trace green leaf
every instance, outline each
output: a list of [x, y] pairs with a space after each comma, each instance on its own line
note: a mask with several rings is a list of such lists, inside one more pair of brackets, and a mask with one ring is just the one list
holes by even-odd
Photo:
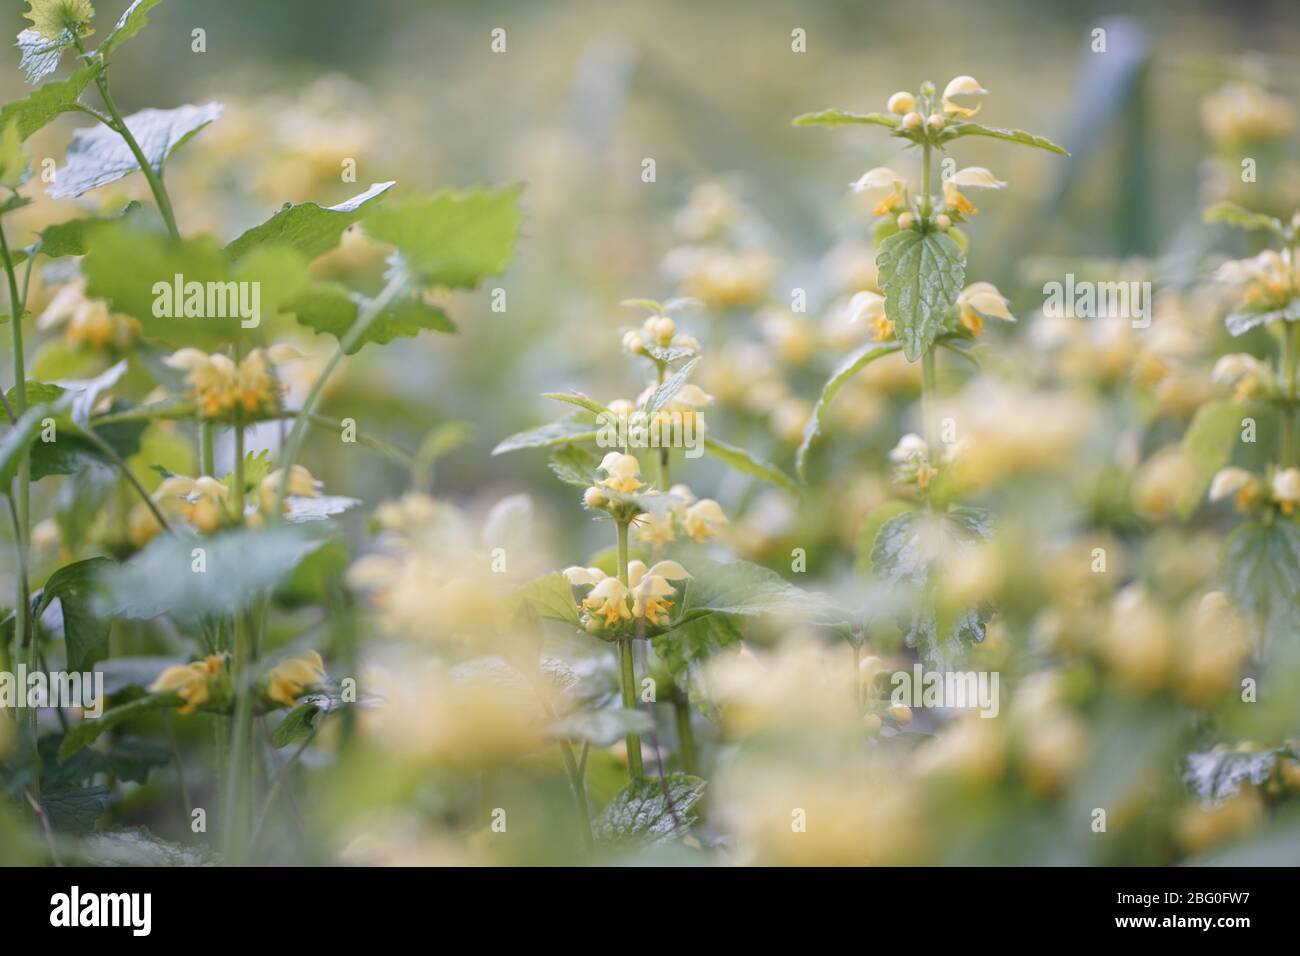
[[23, 99], [9, 103], [0, 110], [0, 128], [6, 127], [16, 121], [20, 138], [24, 140], [47, 125], [60, 115], [76, 109], [80, 96], [94, 80], [99, 70], [98, 64], [85, 64], [73, 72], [65, 79], [44, 84]]
[[180, 706], [181, 702], [174, 694], [149, 694], [116, 707], [108, 709], [97, 719], [83, 717], [81, 721], [70, 728], [59, 746], [58, 761], [64, 762], [81, 750], [95, 742], [98, 737], [121, 722], [154, 710]]
[[576, 628], [581, 627], [572, 589], [561, 572], [554, 572], [535, 579], [522, 587], [518, 593], [520, 598], [532, 606], [540, 617], [570, 625]]
[[0, 186], [15, 190], [28, 178], [29, 162], [22, 148], [22, 143], [17, 122], [12, 121], [0, 127]]
[[496, 455], [527, 448], [544, 448], [590, 441], [594, 441], [598, 433], [593, 424], [587, 421], [570, 418], [514, 434], [501, 442], [494, 448], [492, 454]]
[[1193, 480], [1183, 489], [1178, 502], [1178, 514], [1185, 520], [1191, 516], [1203, 498], [1216, 472], [1228, 464], [1232, 457], [1233, 448], [1239, 437], [1243, 412], [1239, 406], [1227, 401], [1212, 401], [1200, 406], [1182, 440], [1182, 451], [1195, 468]]
[[806, 591], [788, 582], [775, 571], [743, 560], [720, 563], [695, 556], [687, 568], [693, 576], [687, 581], [682, 611], [678, 619], [682, 625], [710, 614], [753, 616], [772, 614], [795, 617], [829, 625], [845, 623], [846, 615], [832, 604], [826, 596]]
[[569, 393], [549, 392], [542, 393], [541, 397], [574, 405], [598, 415], [611, 415], [609, 408], [593, 400], [584, 394], [577, 392]]
[[342, 203], [329, 207], [323, 207], [311, 202], [287, 204], [265, 222], [246, 231], [226, 246], [226, 252], [232, 260], [237, 260], [259, 245], [268, 244], [284, 245], [294, 249], [310, 261], [337, 246], [343, 231], [360, 218], [366, 205], [381, 196], [396, 183], [390, 181], [374, 184], [366, 191]]
[[956, 301], [964, 280], [964, 258], [954, 241], [942, 233], [907, 229], [888, 237], [877, 250], [877, 261], [880, 283], [886, 294], [885, 311], [893, 322], [904, 353], [909, 361], [916, 361], [931, 346], [943, 327], [947, 313]]
[[705, 451], [722, 461], [732, 469], [758, 478], [781, 487], [795, 495], [801, 494], [801, 489], [795, 481], [774, 465], [756, 457], [746, 450], [726, 443], [714, 438], [705, 437], [704, 442]]
[[[135, 156], [118, 133], [101, 124], [75, 131], [67, 152], [67, 165], [57, 172], [55, 181], [46, 192], [54, 199], [74, 198], [94, 189], [116, 181], [140, 169]], [[167, 158], [193, 136], [220, 117], [223, 107], [216, 102], [200, 106], [186, 105], [169, 110], [145, 109], [125, 118], [126, 125], [136, 140], [145, 158], [155, 171], [160, 172]]]
[[932, 666], [945, 667], [954, 663], [971, 644], [981, 642], [985, 633], [985, 611], [981, 608], [963, 609], [941, 621], [930, 601], [928, 590], [937, 563], [958, 548], [968, 546], [988, 537], [991, 532], [992, 517], [989, 512], [975, 508], [958, 508], [946, 513], [910, 511], [885, 521], [876, 537], [871, 556], [874, 572], [886, 582], [907, 589], [916, 605], [903, 623], [907, 645], [917, 649]]
[[685, 836], [698, 818], [696, 808], [707, 784], [702, 779], [682, 773], [672, 773], [661, 778], [643, 777], [630, 781], [610, 802], [595, 822], [593, 829], [597, 840], [606, 844], [628, 844], [655, 846], [678, 840]]
[[475, 288], [483, 278], [504, 271], [512, 256], [522, 220], [517, 200], [522, 187], [514, 186], [496, 190], [475, 189], [461, 192], [443, 191], [430, 196], [414, 197], [368, 209], [364, 215], [367, 234], [378, 240], [396, 246], [405, 258], [408, 267], [428, 285], [456, 288]]
[[1042, 149], [1064, 156], [1070, 155], [1064, 148], [1045, 138], [1021, 130], [990, 127], [970, 122], [964, 122], [951, 128], [947, 138], [955, 138], [971, 135], [989, 137]]
[[[142, 208], [139, 203], [132, 201], [127, 204], [119, 215], [114, 217], [84, 217], [67, 221], [49, 226], [40, 232], [35, 249], [36, 253], [51, 258], [86, 255], [87, 249], [86, 243], [88, 231], [98, 224], [128, 219], [138, 214]], [[21, 250], [16, 254], [15, 261], [20, 262], [27, 258], [27, 251]]]
[[630, 734], [643, 734], [653, 731], [654, 723], [649, 714], [638, 710], [617, 708], [586, 712], [579, 712], [558, 718], [548, 726], [548, 735], [557, 740], [584, 740], [598, 747], [608, 747]]
[[743, 634], [738, 619], [726, 614], [712, 613], [691, 621], [668, 632], [654, 636], [651, 641], [655, 653], [668, 669], [678, 687], [685, 690], [691, 703], [704, 714], [712, 717], [716, 712], [716, 707], [701, 676], [702, 668], [718, 654], [739, 649]]
[[1208, 223], [1222, 223], [1250, 231], [1264, 229], [1281, 236], [1285, 236], [1285, 230], [1281, 221], [1274, 217], [1248, 210], [1238, 204], [1227, 201], [1219, 201], [1205, 210], [1204, 221]]
[[861, 347], [847, 357], [831, 375], [813, 408], [812, 414], [805, 428], [802, 441], [796, 453], [796, 472], [801, 482], [807, 482], [806, 470], [807, 458], [814, 441], [820, 433], [825, 412], [838, 393], [851, 378], [866, 365], [883, 356], [899, 351], [900, 345], [893, 344], [871, 343]]
[[[81, 267], [87, 278], [89, 297], [106, 299], [114, 311], [125, 313], [139, 321], [144, 335], [174, 347], [195, 346], [212, 351], [257, 331], [253, 326], [244, 329], [243, 321], [260, 323], [305, 288], [308, 281], [306, 259], [290, 248], [273, 246], [256, 249], [232, 266], [218, 243], [207, 235], [179, 241], [119, 219], [86, 225], [84, 241], [88, 250]], [[239, 307], [241, 294], [250, 314], [256, 304], [256, 316], [243, 317]], [[181, 276], [181, 293], [176, 295], [176, 276]], [[202, 295], [190, 295], [201, 288]]]
[[40, 431], [42, 422], [52, 411], [46, 406], [38, 405], [30, 408], [20, 416], [17, 422], [8, 430], [0, 441], [0, 492], [8, 493], [23, 457]]
[[1241, 608], [1258, 618], [1270, 634], [1285, 629], [1294, 630], [1295, 622], [1300, 619], [1300, 525], [1291, 520], [1279, 519], [1268, 523], [1256, 522], [1244, 523], [1234, 530], [1225, 543], [1223, 575], [1227, 588]]
[[551, 455], [548, 466], [561, 481], [572, 486], [585, 488], [595, 484], [598, 461], [586, 448], [572, 445], [560, 449]]
[[791, 124], [797, 127], [823, 126], [832, 128], [847, 125], [866, 124], [884, 126], [892, 129], [900, 126], [900, 118], [889, 114], [876, 113], [860, 114], [837, 109], [828, 109], [818, 112], [805, 113], [795, 118]]
[[150, 22], [147, 13], [162, 0], [135, 0], [121, 16], [112, 30], [95, 51], [107, 59], [117, 47], [134, 36]]
[[691, 373], [701, 359], [697, 356], [684, 364], [653, 391], [645, 400], [640, 409], [648, 416], [652, 416], [672, 400], [686, 383]]
[[[294, 314], [298, 322], [321, 333], [328, 333], [341, 341], [355, 322], [360, 309], [358, 298], [343, 286], [333, 283], [322, 283], [306, 289], [284, 303], [280, 309]], [[422, 331], [455, 332], [457, 328], [441, 308], [430, 305], [417, 296], [406, 296], [393, 303], [376, 318], [348, 354], [354, 354], [369, 343], [386, 344], [398, 337], [414, 337]]]
[[1262, 325], [1280, 321], [1300, 321], [1300, 300], [1293, 300], [1283, 308], [1270, 310], [1234, 313], [1225, 318], [1225, 327], [1232, 336], [1237, 337]]
[[62, 614], [67, 666], [69, 670], [81, 672], [89, 671], [109, 654], [109, 622], [94, 613], [92, 585], [96, 576], [114, 564], [109, 558], [94, 557], [67, 565], [55, 571], [47, 580], [33, 615], [38, 619], [55, 600], [59, 601]]
[[313, 729], [315, 719], [320, 710], [317, 704], [306, 700], [289, 711], [275, 728], [272, 734], [272, 743], [277, 749], [308, 739]]
[[263, 529], [234, 529], [203, 537], [182, 532], [158, 537], [127, 562], [113, 567], [101, 576], [97, 608], [105, 616], [147, 620], [166, 614], [187, 621], [205, 614], [231, 614], [248, 607], [256, 597], [271, 590], [290, 577], [299, 561], [320, 547], [323, 534], [314, 523], [280, 525]]

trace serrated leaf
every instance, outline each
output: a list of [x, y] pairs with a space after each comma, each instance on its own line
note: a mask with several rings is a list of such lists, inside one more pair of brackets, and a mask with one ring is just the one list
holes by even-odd
[[[48, 226], [40, 232], [32, 253], [54, 258], [85, 255], [87, 251], [86, 242], [88, 231], [99, 224], [128, 219], [137, 215], [142, 208], [139, 203], [132, 201], [127, 204], [119, 215], [112, 217], [83, 217]], [[15, 264], [24, 261], [29, 255], [28, 250], [16, 250], [14, 256]]]
[[114, 27], [101, 43], [96, 52], [107, 58], [120, 45], [134, 36], [149, 23], [148, 12], [162, 0], [135, 0], [123, 13]]
[[964, 258], [954, 241], [942, 233], [907, 229], [888, 237], [878, 249], [876, 259], [880, 283], [885, 293], [885, 312], [893, 323], [904, 353], [909, 361], [916, 361], [932, 344], [943, 328], [947, 312], [955, 304], [964, 280]]
[[825, 412], [838, 393], [856, 373], [876, 359], [900, 350], [901, 346], [893, 344], [871, 343], [860, 348], [843, 360], [829, 378], [813, 408], [812, 414], [805, 428], [801, 443], [796, 453], [796, 472], [801, 482], [807, 482], [806, 470], [807, 458], [813, 443], [820, 433]]
[[698, 356], [684, 364], [651, 392], [642, 404], [641, 409], [648, 416], [652, 416], [670, 402], [686, 383], [690, 375], [700, 360]]
[[535, 579], [522, 587], [518, 593], [519, 597], [531, 605], [540, 617], [568, 624], [576, 628], [580, 626], [576, 603], [570, 585], [561, 573], [555, 572]]
[[191, 845], [178, 843], [164, 839], [142, 827], [126, 828], [116, 827], [99, 830], [83, 838], [78, 846], [78, 852], [86, 865], [124, 867], [128, 866], [151, 867], [195, 867], [220, 865], [221, 857], [203, 844]]
[[107, 616], [146, 620], [165, 615], [188, 621], [205, 614], [231, 614], [248, 607], [256, 597], [273, 589], [291, 575], [298, 562], [321, 546], [322, 534], [314, 523], [280, 525], [263, 529], [234, 529], [202, 537], [181, 531], [155, 538], [143, 551], [102, 575], [96, 603], [98, 612]]
[[606, 844], [632, 844], [648, 846], [661, 845], [684, 837], [698, 818], [696, 808], [707, 784], [702, 779], [682, 773], [672, 773], [661, 778], [643, 777], [630, 781], [609, 803], [594, 824], [593, 831], [599, 841]]
[[304, 701], [288, 712], [272, 732], [272, 742], [275, 748], [282, 748], [307, 739], [313, 730], [315, 719], [321, 708], [311, 701]]
[[991, 127], [976, 123], [965, 122], [951, 128], [951, 138], [973, 135], [988, 137], [1038, 148], [1064, 156], [1070, 156], [1069, 152], [1059, 145], [1046, 138], [1035, 135], [1023, 130]]
[[343, 230], [360, 218], [367, 204], [383, 195], [394, 185], [394, 181], [373, 184], [364, 192], [342, 203], [329, 207], [323, 207], [311, 202], [286, 205], [265, 222], [246, 231], [226, 246], [226, 252], [232, 260], [237, 260], [258, 246], [266, 244], [284, 245], [294, 249], [310, 261], [337, 246]]
[[[356, 322], [361, 306], [357, 297], [340, 284], [324, 283], [310, 287], [282, 304], [281, 311], [293, 313], [298, 322], [318, 332], [330, 334], [341, 341]], [[365, 333], [347, 354], [354, 354], [370, 343], [384, 345], [399, 337], [413, 337], [424, 331], [453, 333], [458, 330], [442, 309], [427, 303], [417, 296], [404, 296], [388, 307], [370, 324]]]
[[1300, 526], [1291, 520], [1279, 519], [1270, 523], [1250, 522], [1238, 526], [1226, 540], [1222, 575], [1228, 590], [1241, 608], [1258, 618], [1270, 633], [1281, 625], [1293, 629], [1300, 616]]
[[1200, 406], [1182, 439], [1182, 449], [1186, 458], [1195, 467], [1192, 479], [1181, 492], [1178, 503], [1178, 514], [1185, 520], [1195, 511], [1209, 487], [1215, 473], [1231, 460], [1234, 446], [1239, 437], [1243, 412], [1239, 406], [1227, 401], [1212, 401]]
[[430, 196], [414, 197], [366, 209], [365, 230], [374, 238], [397, 247], [405, 258], [407, 267], [428, 285], [456, 288], [474, 288], [486, 277], [504, 271], [512, 256], [523, 218], [517, 202], [522, 187], [515, 186], [496, 190], [477, 189], [461, 192], [443, 191]]
[[497, 455], [521, 449], [552, 447], [596, 440], [598, 432], [593, 423], [572, 419], [567, 419], [517, 433], [505, 439], [494, 448], [492, 454]]
[[678, 687], [685, 690], [691, 703], [705, 715], [712, 716], [716, 713], [716, 706], [702, 677], [703, 667], [718, 654], [739, 649], [743, 635], [740, 625], [736, 619], [726, 614], [712, 613], [683, 625], [668, 632], [654, 636], [651, 640], [655, 653], [668, 669]]
[[95, 613], [93, 606], [93, 586], [98, 574], [113, 566], [114, 562], [104, 557], [95, 557], [62, 566], [48, 578], [34, 610], [34, 617], [38, 619], [56, 599], [61, 607], [67, 666], [69, 670], [79, 672], [89, 671], [109, 654], [109, 622]]
[[742, 560], [734, 560], [724, 564], [695, 556], [687, 569], [692, 575], [686, 584], [679, 621], [684, 624], [710, 614], [723, 614], [736, 616], [754, 616], [772, 614], [803, 619], [823, 624], [842, 624], [847, 616], [824, 595], [804, 590], [788, 582], [776, 571]]
[[1207, 208], [1204, 214], [1204, 221], [1211, 223], [1222, 223], [1250, 231], [1264, 229], [1271, 231], [1278, 235], [1284, 235], [1284, 228], [1282, 222], [1274, 217], [1248, 210], [1238, 204], [1227, 201], [1220, 201]]
[[572, 486], [585, 488], [595, 484], [598, 460], [586, 449], [572, 444], [553, 453], [548, 463], [550, 470], [562, 481]]
[[[67, 164], [56, 173], [55, 181], [46, 192], [53, 198], [62, 199], [73, 198], [122, 178], [140, 169], [133, 153], [119, 134], [102, 124], [76, 131], [66, 153]], [[126, 125], [136, 140], [145, 158], [155, 171], [160, 171], [168, 157], [193, 136], [219, 118], [222, 112], [222, 104], [210, 103], [199, 106], [187, 105], [168, 110], [146, 109], [125, 118]]]
[[98, 64], [86, 64], [74, 71], [65, 79], [46, 83], [35, 90], [25, 98], [5, 105], [0, 111], [0, 129], [5, 127], [16, 121], [20, 138], [24, 140], [47, 125], [60, 115], [76, 108], [80, 97], [95, 78], [99, 69]]
[[541, 397], [573, 405], [591, 412], [597, 415], [611, 415], [609, 408], [581, 393], [575, 392], [569, 393], [549, 392], [542, 393]]
[[875, 113], [860, 114], [837, 109], [829, 109], [821, 111], [802, 114], [792, 121], [792, 125], [799, 127], [818, 126], [833, 127], [863, 124], [884, 126], [893, 129], [900, 125], [900, 118], [889, 114]]
[[709, 454], [723, 462], [734, 470], [750, 475], [779, 486], [797, 496], [801, 493], [801, 489], [795, 481], [774, 465], [755, 456], [745, 449], [725, 443], [715, 438], [705, 437], [704, 448]]

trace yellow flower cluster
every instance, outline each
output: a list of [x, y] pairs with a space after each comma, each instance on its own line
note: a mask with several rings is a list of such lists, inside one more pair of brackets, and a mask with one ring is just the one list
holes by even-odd
[[190, 713], [210, 700], [212, 684], [222, 676], [224, 659], [221, 655], [211, 655], [201, 660], [183, 665], [174, 665], [165, 669], [150, 686], [149, 691], [159, 694], [171, 693], [181, 698], [186, 704], [178, 711], [182, 714]]
[[102, 350], [125, 351], [138, 337], [141, 325], [134, 318], [120, 313], [112, 313], [104, 300], [87, 298], [85, 279], [78, 279], [61, 286], [37, 320], [37, 328], [44, 330], [63, 328], [66, 343], [69, 347]]
[[292, 707], [297, 699], [306, 689], [321, 685], [328, 679], [322, 659], [316, 651], [309, 651], [302, 655], [284, 660], [271, 669], [267, 675], [266, 694], [269, 699], [286, 707]]
[[281, 389], [273, 371], [272, 365], [298, 356], [295, 350], [277, 345], [268, 351], [254, 349], [238, 364], [222, 353], [208, 354], [194, 348], [182, 348], [165, 361], [169, 366], [185, 371], [189, 397], [196, 403], [200, 417], [207, 419], [222, 419], [269, 414], [279, 410]]
[[674, 602], [675, 588], [671, 582], [684, 580], [691, 575], [676, 561], [661, 561], [649, 567], [638, 559], [628, 563], [627, 583], [606, 574], [598, 568], [569, 567], [563, 573], [568, 583], [574, 588], [590, 586], [591, 590], [577, 604], [588, 632], [619, 630], [623, 624], [642, 618], [651, 626], [662, 626], [668, 623], [668, 613]]

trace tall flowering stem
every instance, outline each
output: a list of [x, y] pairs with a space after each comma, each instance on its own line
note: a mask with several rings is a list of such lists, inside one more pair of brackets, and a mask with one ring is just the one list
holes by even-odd
[[[625, 636], [618, 640], [621, 675], [622, 702], [625, 709], [636, 710], [636, 680], [631, 636]], [[626, 587], [629, 581], [628, 568], [628, 534], [629, 522], [617, 520], [618, 579]], [[629, 779], [639, 779], [644, 773], [640, 737], [634, 733], [628, 733], [626, 739]]]

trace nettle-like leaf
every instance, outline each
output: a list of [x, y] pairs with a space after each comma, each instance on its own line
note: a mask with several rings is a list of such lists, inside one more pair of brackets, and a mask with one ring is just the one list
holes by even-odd
[[162, 0], [135, 0], [123, 13], [114, 27], [100, 44], [96, 52], [107, 58], [123, 43], [132, 38], [149, 23], [148, 12]]
[[1182, 781], [1198, 799], [1218, 805], [1241, 791], [1243, 785], [1260, 786], [1268, 780], [1283, 751], [1282, 749], [1246, 752], [1217, 748], [1208, 752], [1187, 754]]
[[887, 520], [877, 533], [871, 555], [872, 566], [876, 575], [886, 582], [907, 588], [915, 604], [908, 618], [902, 621], [908, 646], [915, 647], [933, 667], [944, 668], [954, 663], [971, 644], [982, 642], [985, 634], [986, 608], [967, 608], [941, 617], [933, 605], [929, 591], [936, 565], [945, 557], [949, 559], [989, 536], [992, 528], [992, 514], [982, 509], [963, 507], [945, 513], [910, 511]]
[[106, 866], [193, 867], [221, 865], [221, 856], [207, 846], [182, 844], [164, 839], [142, 827], [127, 828], [114, 827], [95, 831], [81, 839], [76, 852], [86, 865]]
[[840, 626], [847, 622], [848, 616], [824, 595], [806, 591], [788, 582], [775, 571], [743, 560], [735, 560], [725, 564], [698, 557], [691, 557], [688, 566], [693, 576], [688, 580], [681, 613], [674, 626], [682, 625], [710, 614], [721, 614], [744, 617], [771, 614], [800, 619], [830, 626]]
[[1259, 619], [1268, 634], [1287, 628], [1294, 629], [1295, 622], [1300, 619], [1300, 525], [1293, 520], [1279, 519], [1269, 522], [1247, 522], [1235, 529], [1226, 541], [1222, 574], [1228, 589], [1239, 606]]
[[990, 127], [970, 122], [965, 122], [949, 128], [944, 138], [956, 138], [972, 135], [988, 137], [1041, 149], [1064, 156], [1070, 156], [1069, 152], [1059, 145], [1046, 138], [1021, 130]]
[[[238, 296], [256, 294], [259, 324], [308, 287], [307, 260], [292, 248], [276, 245], [260, 246], [233, 263], [215, 239], [205, 235], [181, 241], [143, 228], [133, 221], [119, 219], [85, 226], [84, 241], [87, 251], [82, 264], [90, 297], [106, 299], [114, 310], [139, 320], [144, 335], [175, 347], [190, 345], [211, 350], [257, 332], [254, 327], [245, 328], [238, 307]], [[202, 302], [195, 315], [185, 314], [192, 282], [203, 288]], [[208, 291], [214, 292], [212, 304], [217, 315], [208, 316]], [[175, 287], [178, 275], [182, 283], [179, 296]]]
[[425, 285], [452, 288], [475, 288], [483, 278], [504, 271], [513, 255], [523, 217], [517, 201], [522, 187], [513, 186], [497, 190], [475, 189], [461, 192], [445, 191], [429, 196], [412, 197], [367, 209], [365, 216], [365, 231], [375, 239], [395, 246], [402, 254], [408, 269]]
[[689, 376], [700, 360], [697, 356], [684, 364], [669, 376], [648, 395], [642, 404], [641, 409], [648, 416], [652, 416], [671, 401], [687, 382]]
[[64, 762], [96, 741], [101, 735], [122, 722], [152, 711], [182, 705], [180, 699], [173, 694], [147, 694], [131, 701], [108, 709], [97, 719], [83, 719], [71, 728], [64, 737], [58, 749], [58, 761]]
[[572, 590], [568, 582], [560, 572], [554, 572], [533, 580], [518, 590], [519, 599], [528, 603], [541, 618], [560, 622], [576, 628], [581, 627]]
[[838, 393], [851, 378], [864, 367], [877, 359], [900, 350], [901, 346], [896, 344], [870, 343], [860, 348], [843, 360], [829, 378], [813, 408], [812, 414], [805, 428], [801, 443], [796, 453], [796, 472], [800, 481], [806, 481], [806, 471], [807, 457], [815, 440], [821, 432], [822, 419], [827, 409]]
[[337, 246], [343, 231], [361, 217], [367, 204], [379, 198], [394, 185], [394, 181], [373, 184], [364, 192], [342, 203], [327, 208], [314, 203], [287, 204], [267, 221], [246, 231], [226, 246], [226, 252], [232, 260], [237, 260], [260, 245], [275, 244], [293, 248], [309, 260], [314, 259]]
[[1220, 201], [1207, 208], [1204, 214], [1204, 221], [1208, 223], [1224, 223], [1247, 231], [1268, 230], [1280, 236], [1285, 236], [1285, 225], [1277, 218], [1260, 213], [1253, 212], [1235, 203], [1227, 201]]
[[784, 472], [774, 465], [754, 455], [746, 449], [728, 444], [716, 438], [706, 437], [704, 441], [704, 448], [707, 453], [721, 461], [734, 470], [779, 486], [797, 496], [802, 492], [799, 485]]
[[598, 434], [597, 426], [590, 419], [574, 417], [517, 433], [506, 438], [493, 449], [492, 454], [497, 455], [522, 449], [554, 447], [578, 443], [595, 441]]
[[707, 783], [700, 778], [681, 773], [672, 773], [661, 778], [643, 777], [630, 781], [609, 803], [594, 824], [594, 835], [604, 844], [658, 846], [685, 837], [698, 818], [696, 809]]
[[933, 343], [944, 327], [946, 315], [956, 302], [964, 281], [965, 258], [954, 241], [943, 233], [907, 229], [888, 237], [879, 247], [876, 259], [880, 283], [886, 294], [885, 305], [886, 314], [895, 324], [895, 330], [908, 361], [916, 361]]
[[717, 709], [702, 675], [703, 667], [721, 653], [739, 650], [743, 634], [740, 620], [727, 614], [713, 613], [692, 621], [667, 633], [655, 636], [651, 641], [655, 653], [668, 669], [678, 687], [685, 690], [691, 703], [707, 716], [714, 716]]
[[[353, 326], [363, 304], [363, 298], [337, 283], [320, 283], [304, 290], [283, 303], [281, 311], [293, 314], [299, 323], [321, 333], [328, 333], [341, 341]], [[347, 354], [354, 354], [370, 343], [384, 345], [399, 337], [413, 337], [424, 331], [454, 333], [458, 328], [441, 308], [431, 305], [416, 294], [401, 297], [378, 315]]]
[[26, 249], [14, 251], [13, 260], [15, 265], [24, 261], [31, 255], [41, 255], [52, 258], [86, 255], [88, 232], [98, 224], [121, 220], [130, 221], [141, 214], [143, 207], [138, 203], [133, 201], [128, 203], [116, 217], [84, 217], [50, 225], [40, 232], [36, 242]]
[[1300, 299], [1294, 299], [1283, 308], [1254, 311], [1247, 311], [1232, 313], [1225, 318], [1225, 327], [1232, 336], [1238, 337], [1262, 325], [1280, 321], [1300, 321]]
[[1215, 473], [1229, 463], [1238, 437], [1244, 412], [1240, 406], [1228, 401], [1212, 401], [1204, 404], [1197, 411], [1183, 438], [1181, 446], [1186, 458], [1194, 467], [1193, 479], [1184, 486], [1178, 501], [1178, 513], [1185, 521], [1194, 512], [1206, 493]]
[[93, 585], [98, 575], [114, 565], [111, 560], [100, 556], [68, 564], [54, 572], [47, 581], [36, 604], [34, 615], [38, 620], [55, 601], [59, 601], [66, 652], [66, 662], [68, 670], [80, 672], [89, 671], [109, 654], [109, 622], [95, 612], [93, 605]]
[[133, 558], [104, 572], [99, 578], [98, 611], [106, 616], [145, 620], [165, 615], [188, 621], [205, 614], [232, 614], [247, 607], [256, 597], [271, 590], [289, 577], [300, 560], [320, 548], [324, 535], [315, 523], [279, 525], [262, 529], [234, 529], [203, 537], [176, 528], [176, 534], [159, 536]]
[[[74, 198], [94, 189], [116, 181], [140, 169], [134, 154], [118, 133], [103, 124], [76, 131], [67, 151], [67, 165], [56, 173], [55, 181], [46, 192], [54, 199]], [[222, 112], [221, 103], [186, 105], [169, 110], [145, 109], [125, 118], [126, 125], [136, 140], [145, 158], [155, 171], [161, 172], [164, 163], [173, 152], [204, 128], [219, 118]]]
[[799, 127], [819, 126], [834, 127], [849, 125], [878, 125], [893, 129], [898, 128], [901, 121], [899, 117], [890, 114], [874, 113], [860, 114], [837, 109], [829, 109], [818, 112], [812, 112], [800, 115], [792, 121], [792, 125]]
[[591, 452], [580, 446], [572, 445], [560, 449], [552, 454], [548, 462], [548, 467], [562, 482], [577, 487], [585, 488], [595, 484], [597, 477], [598, 460]]
[[5, 128], [11, 123], [16, 123], [20, 139], [24, 140], [51, 122], [60, 115], [76, 109], [80, 97], [97, 76], [100, 68], [99, 64], [87, 64], [78, 68], [65, 79], [44, 84], [23, 99], [6, 104], [0, 111], [0, 128]]

